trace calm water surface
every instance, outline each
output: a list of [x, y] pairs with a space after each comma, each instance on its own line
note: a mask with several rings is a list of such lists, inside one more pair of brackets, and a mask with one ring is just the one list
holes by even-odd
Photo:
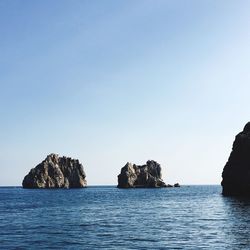
[[30, 190], [19, 188], [0, 188], [0, 249], [227, 249], [250, 249], [250, 199], [241, 199], [222, 197], [220, 186], [184, 186], [180, 188], [164, 189], [120, 189], [106, 186], [102, 187], [90, 187], [85, 189], [55, 190]]

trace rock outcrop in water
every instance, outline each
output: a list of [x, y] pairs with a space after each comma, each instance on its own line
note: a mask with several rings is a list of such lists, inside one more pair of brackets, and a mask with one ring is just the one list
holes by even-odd
[[137, 187], [150, 188], [165, 187], [169, 186], [165, 184], [162, 179], [161, 168], [160, 164], [154, 161], [147, 161], [146, 165], [139, 166], [134, 164], [128, 163], [121, 169], [121, 173], [118, 176], [118, 188], [132, 188]]
[[68, 157], [60, 157], [56, 154], [51, 154], [46, 157], [47, 158], [34, 168], [30, 170], [29, 174], [25, 176], [23, 182], [22, 181], [23, 188], [79, 188], [86, 187], [87, 183], [85, 179], [86, 177], [82, 164], [76, 159], [72, 159]]
[[222, 177], [223, 179], [221, 184], [223, 189], [223, 195], [245, 195], [250, 196], [250, 122], [245, 125], [245, 126], [242, 132], [237, 135], [233, 144], [233, 148], [229, 158], [223, 170]]

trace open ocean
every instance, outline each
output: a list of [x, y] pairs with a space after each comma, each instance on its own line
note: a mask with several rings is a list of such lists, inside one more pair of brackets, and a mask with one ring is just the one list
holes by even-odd
[[250, 199], [222, 197], [220, 186], [213, 185], [211, 186], [183, 186], [179, 188], [145, 189], [118, 189], [113, 186], [96, 186], [80, 189], [35, 190], [23, 189], [19, 187], [0, 187], [0, 249], [109, 249], [250, 249]]

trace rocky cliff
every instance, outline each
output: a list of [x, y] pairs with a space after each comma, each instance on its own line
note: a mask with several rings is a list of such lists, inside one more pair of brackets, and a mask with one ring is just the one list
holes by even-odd
[[245, 126], [242, 132], [237, 135], [233, 144], [232, 151], [226, 164], [223, 170], [222, 177], [223, 179], [221, 184], [223, 188], [222, 195], [246, 195], [250, 196], [250, 122], [245, 125]]
[[68, 157], [60, 157], [56, 154], [51, 154], [46, 157], [46, 159], [39, 164], [34, 168], [30, 170], [29, 174], [25, 176], [23, 182], [22, 181], [23, 188], [79, 188], [84, 187], [88, 184], [85, 179], [86, 177], [82, 164], [76, 159], [72, 159]]
[[163, 182], [162, 178], [161, 169], [161, 165], [154, 161], [147, 161], [146, 165], [139, 166], [134, 164], [128, 163], [121, 169], [121, 173], [118, 176], [118, 188], [124, 188], [143, 187], [153, 188], [160, 187], [167, 187], [167, 185]]

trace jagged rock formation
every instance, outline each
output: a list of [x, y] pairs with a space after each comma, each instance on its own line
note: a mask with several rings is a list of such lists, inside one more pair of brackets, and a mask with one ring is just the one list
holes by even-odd
[[87, 183], [85, 179], [86, 177], [82, 164], [79, 163], [79, 160], [63, 156], [64, 157], [60, 157], [56, 154], [51, 154], [46, 157], [46, 159], [39, 164], [34, 168], [30, 170], [29, 174], [24, 177], [22, 184], [23, 188], [79, 188], [86, 187]]
[[250, 196], [250, 122], [245, 125], [245, 126], [242, 132], [237, 135], [233, 144], [233, 148], [229, 158], [223, 170], [222, 177], [223, 179], [221, 184], [223, 188], [222, 195], [246, 195]]
[[161, 169], [161, 165], [154, 161], [147, 161], [146, 165], [139, 166], [134, 164], [128, 163], [121, 169], [121, 173], [118, 176], [118, 188], [124, 188], [143, 187], [151, 188], [162, 187], [167, 187], [167, 185], [163, 182], [162, 178]]

